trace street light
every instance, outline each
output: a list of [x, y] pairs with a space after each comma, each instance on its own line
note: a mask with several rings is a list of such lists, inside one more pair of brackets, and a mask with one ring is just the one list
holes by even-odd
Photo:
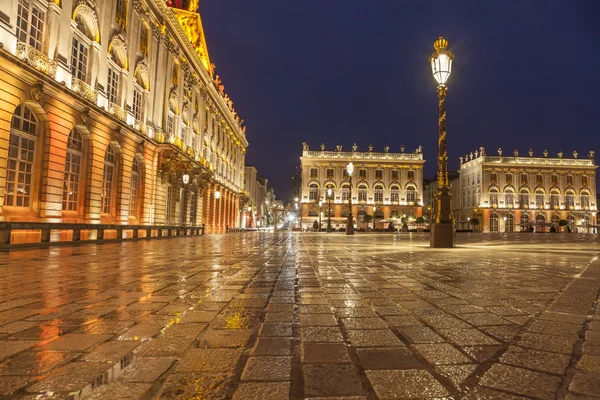
[[321, 229], [321, 226], [322, 210], [323, 201], [321, 200], [319, 200], [319, 226], [318, 230], [320, 233]]
[[348, 174], [349, 180], [349, 212], [347, 225], [346, 230], [346, 235], [354, 235], [353, 219], [352, 212], [352, 174], [354, 170], [354, 166], [352, 162], [351, 162], [347, 165], [346, 169]]
[[327, 231], [329, 234], [332, 230], [331, 221], [331, 200], [333, 192], [331, 188], [328, 188], [327, 190], [328, 202], [328, 220]]
[[446, 83], [451, 73], [452, 61], [455, 55], [447, 49], [448, 45], [448, 41], [440, 36], [434, 43], [435, 50], [429, 60], [432, 69], [432, 73], [438, 84], [437, 90], [439, 99], [439, 116], [438, 161], [438, 168], [437, 172], [438, 186], [435, 197], [434, 210], [434, 219], [431, 224], [430, 246], [434, 248], [450, 248], [454, 247], [454, 234], [453, 230], [454, 218], [452, 214], [452, 205], [451, 196], [448, 179], [448, 160], [446, 138], [446, 113], [444, 105], [447, 91]]
[[186, 185], [189, 183], [189, 175], [186, 173], [184, 173], [182, 177], [182, 180], [185, 186]]
[[220, 221], [219, 204], [219, 200], [221, 196], [221, 194], [219, 190], [217, 190], [214, 194], [216, 200], [216, 204], [217, 216], [216, 214], [217, 220], [217, 228], [220, 229]]
[[375, 206], [373, 206], [373, 216], [372, 220], [373, 226], [373, 231], [375, 227], [375, 215], [377, 207]]

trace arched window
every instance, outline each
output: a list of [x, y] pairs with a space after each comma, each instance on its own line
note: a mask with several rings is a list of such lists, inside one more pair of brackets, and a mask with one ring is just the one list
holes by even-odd
[[539, 213], [536, 217], [536, 224], [540, 224], [541, 222], [541, 224], [545, 223], [545, 219], [544, 215], [540, 214]]
[[68, 139], [65, 165], [63, 189], [62, 210], [67, 211], [77, 211], [80, 197], [81, 173], [83, 161], [84, 149], [84, 140], [81, 134], [74, 128], [70, 134]]
[[390, 200], [392, 204], [398, 204], [400, 199], [399, 194], [400, 193], [399, 188], [399, 187], [395, 185], [391, 187], [390, 196]]
[[526, 232], [528, 228], [529, 222], [529, 215], [525, 213], [524, 212], [521, 216], [520, 221], [520, 228], [521, 232]]
[[556, 226], [558, 226], [560, 221], [560, 219], [559, 215], [555, 214], [551, 216], [551, 223]]
[[115, 21], [124, 31], [126, 29], [127, 15], [127, 0], [116, 0]]
[[590, 225], [590, 216], [586, 215], [585, 214], [582, 218], [582, 222], [581, 220], [582, 225], [586, 226]]
[[73, 35], [71, 57], [71, 73], [74, 79], [78, 79], [84, 82], [87, 82], [88, 69], [89, 53], [92, 37], [90, 32], [81, 16], [77, 15], [75, 22], [77, 23], [77, 27]]
[[139, 218], [139, 213], [141, 206], [141, 199], [142, 179], [141, 181], [142, 176], [138, 159], [134, 156], [132, 167], [131, 179], [130, 194], [129, 212], [129, 216]]
[[540, 209], [544, 209], [545, 194], [543, 190], [539, 189], [537, 189], [535, 193], [536, 208]]
[[581, 208], [585, 210], [589, 209], [590, 205], [589, 196], [590, 198], [589, 192], [585, 191], [582, 191], [580, 195], [580, 198]]
[[550, 207], [556, 209], [559, 207], [560, 203], [560, 195], [558, 191], [557, 190], [553, 190], [550, 195]]
[[358, 186], [358, 201], [361, 202], [366, 202], [367, 200], [367, 186], [363, 184], [362, 184]]
[[42, 51], [42, 39], [44, 36], [45, 12], [36, 5], [34, 1], [28, 0], [19, 0], [18, 3], [16, 27], [17, 27], [17, 40], [27, 44], [39, 51]]
[[314, 201], [318, 200], [319, 194], [318, 184], [313, 183], [309, 185], [309, 200]]
[[102, 213], [111, 214], [112, 212], [114, 202], [113, 198], [115, 194], [114, 188], [115, 184], [115, 176], [117, 172], [117, 157], [115, 152], [113, 146], [109, 144], [105, 154], [102, 193]]
[[499, 231], [498, 222], [498, 214], [494, 213], [493, 212], [490, 216], [490, 232], [497, 232]]
[[572, 231], [574, 227], [575, 223], [575, 218], [572, 214], [568, 216], [567, 219], [569, 226], [570, 230]]
[[571, 190], [570, 190], [566, 192], [565, 199], [566, 207], [569, 209], [573, 209], [575, 206], [575, 193]]
[[480, 189], [478, 186], [475, 193], [475, 198], [474, 207], [478, 207], [480, 204]]
[[144, 23], [142, 22], [140, 25], [140, 44], [139, 48], [141, 53], [146, 56], [148, 55], [149, 41], [150, 33], [149, 35], [149, 30], [148, 26]]
[[416, 188], [413, 186], [408, 186], [406, 192], [406, 200], [408, 204], [414, 204], [416, 200]]
[[343, 183], [342, 186], [342, 201], [344, 202], [348, 202], [349, 200], [349, 184], [347, 183]]
[[26, 105], [20, 105], [16, 108], [12, 117], [9, 143], [8, 148], [5, 193], [4, 206], [31, 207], [31, 197], [33, 186], [33, 172], [35, 160], [36, 146], [39, 135], [38, 128], [38, 120], [34, 113]]
[[505, 188], [504, 193], [505, 201], [504, 201], [506, 209], [507, 208], [513, 208], [514, 206], [514, 193], [513, 189], [509, 188]]
[[505, 224], [505, 231], [506, 233], [510, 233], [514, 232], [514, 217], [512, 214], [508, 214], [506, 217]]
[[376, 185], [374, 189], [374, 201], [377, 203], [382, 203], [383, 201], [383, 186], [381, 185]]
[[499, 206], [498, 205], [498, 190], [495, 188], [491, 188], [489, 191], [489, 202], [490, 206], [495, 207]]
[[529, 192], [528, 190], [523, 188], [523, 189], [520, 190], [520, 199], [519, 197], [520, 208], [528, 208], [529, 206]]

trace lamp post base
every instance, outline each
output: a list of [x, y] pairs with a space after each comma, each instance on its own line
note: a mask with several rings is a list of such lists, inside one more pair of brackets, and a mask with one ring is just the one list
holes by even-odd
[[454, 233], [453, 224], [450, 222], [442, 222], [440, 223], [435, 223], [431, 224], [430, 243], [431, 248], [454, 248]]
[[353, 221], [350, 217], [347, 223], [346, 231], [346, 235], [354, 235], [354, 230]]

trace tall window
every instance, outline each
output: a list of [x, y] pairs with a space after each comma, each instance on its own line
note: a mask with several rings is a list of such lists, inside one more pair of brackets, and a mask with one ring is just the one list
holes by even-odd
[[108, 101], [112, 103], [118, 103], [118, 90], [119, 86], [120, 74], [114, 67], [109, 66], [108, 71], [108, 75], [106, 92], [107, 92]]
[[33, 169], [34, 165], [36, 144], [39, 135], [37, 118], [31, 110], [25, 106], [19, 105], [12, 116], [7, 162], [5, 197], [4, 205], [9, 206], [26, 207], [30, 207], [33, 177]]
[[379, 170], [379, 169], [375, 171], [375, 178], [378, 179], [383, 179], [383, 170]]
[[480, 175], [478, 172], [477, 177], [477, 184], [481, 183], [480, 182]]
[[116, 7], [115, 20], [119, 26], [123, 29], [126, 29], [126, 22], [127, 4], [126, 0], [116, 0]]
[[166, 132], [171, 134], [172, 132], [173, 134], [174, 126], [174, 116], [172, 112], [169, 112], [168, 116], [167, 117]]
[[148, 27], [143, 23], [141, 24], [140, 33], [140, 52], [145, 55], [148, 55], [149, 31]]
[[528, 175], [526, 174], [521, 174], [521, 184], [523, 185], [527, 185], [528, 183]]
[[117, 163], [116, 154], [112, 145], [109, 144], [106, 151], [105, 155], [104, 170], [102, 192], [102, 212], [106, 214], [110, 214], [112, 210], [113, 202], [114, 186]]
[[390, 196], [390, 200], [393, 204], [397, 204], [399, 201], [399, 187], [397, 186], [392, 186], [391, 189]]
[[374, 188], [374, 201], [378, 203], [382, 203], [383, 201], [383, 187], [380, 185], [379, 185]]
[[349, 201], [349, 186], [346, 182], [346, 184], [342, 185], [342, 201], [347, 202]]
[[512, 214], [508, 214], [506, 217], [505, 226], [505, 232], [510, 233], [514, 232], [514, 217]]
[[543, 175], [541, 174], [537, 174], [536, 179], [536, 184], [540, 186], [543, 185], [544, 181], [543, 183]]
[[134, 86], [133, 95], [133, 108], [132, 106], [133, 115], [136, 121], [137, 120], [142, 121], [143, 116], [144, 100], [144, 95], [140, 89], [139, 88]]
[[398, 170], [392, 170], [391, 175], [392, 180], [398, 180], [399, 176]]
[[413, 170], [409, 170], [407, 174], [407, 177], [409, 181], [414, 181], [415, 179], [415, 171]]
[[588, 209], [590, 206], [589, 197], [589, 193], [584, 191], [585, 192], [581, 192], [580, 200], [581, 204], [581, 207], [584, 209]]
[[140, 178], [141, 178], [139, 163], [138, 159], [134, 157], [132, 166], [131, 181], [130, 193], [129, 212], [129, 216], [137, 217], [138, 205], [139, 193], [141, 186]]
[[39, 51], [42, 51], [42, 40], [44, 28], [45, 13], [28, 0], [19, 0], [18, 4], [17, 19], [17, 39], [21, 42], [26, 43]]
[[359, 172], [359, 178], [362, 179], [366, 179], [367, 175], [367, 173], [366, 169], [360, 169]]
[[492, 173], [491, 175], [490, 173], [490, 183], [497, 183], [497, 175], [496, 173]]
[[543, 208], [544, 206], [545, 195], [543, 191], [541, 189], [537, 189], [535, 195], [536, 203], [536, 207], [539, 208]]
[[514, 205], [514, 193], [512, 189], [505, 189], [505, 207], [510, 208], [512, 208]]
[[408, 204], [415, 203], [416, 199], [416, 190], [413, 186], [409, 186], [406, 191], [406, 200]]
[[581, 178], [582, 186], [587, 187], [588, 185], [588, 176], [582, 176]]
[[520, 207], [523, 208], [527, 208], [529, 205], [529, 192], [525, 189], [521, 189], [520, 194], [519, 203], [520, 201]]
[[529, 215], [525, 213], [524, 212], [521, 216], [520, 221], [520, 228], [521, 232], [523, 232], [527, 231], [529, 223]]
[[511, 173], [507, 173], [505, 177], [506, 179], [506, 183], [508, 184], [512, 184], [513, 182], [513, 175]]
[[556, 214], [554, 214], [551, 218], [551, 223], [556, 226], [558, 226], [560, 221], [560, 217]]
[[86, 81], [88, 66], [88, 58], [89, 54], [90, 40], [86, 32], [86, 28], [80, 16], [76, 17], [77, 29], [73, 36], [71, 58], [71, 73], [73, 77], [82, 81]]
[[550, 204], [551, 208], [558, 208], [560, 204], [560, 196], [558, 192], [554, 191], [550, 193]]
[[558, 185], [558, 176], [553, 174], [551, 179], [552, 185]]
[[319, 192], [318, 185], [313, 183], [314, 184], [310, 184], [309, 189], [309, 200], [314, 201], [318, 200], [319, 194]]
[[573, 177], [572, 175], [568, 175], [566, 178], [566, 182], [568, 186], [572, 186], [574, 181]]
[[334, 177], [334, 169], [329, 168], [328, 170], [327, 168], [327, 174], [326, 172], [327, 178], [328, 179], [333, 179]]
[[575, 195], [572, 191], [568, 191], [567, 193], [566, 191], [565, 201], [567, 208], [571, 208], [570, 209], [574, 208], [575, 204]]
[[493, 212], [490, 216], [490, 232], [497, 232], [499, 231], [498, 224], [498, 214], [494, 213]]
[[367, 200], [367, 187], [363, 185], [362, 185], [358, 187], [358, 201], [361, 202], [366, 202]]
[[498, 205], [498, 191], [496, 188], [492, 188], [489, 192], [489, 205], [493, 207]]
[[311, 168], [310, 171], [310, 177], [313, 178], [317, 178], [318, 176], [318, 169], [316, 168]]
[[77, 211], [79, 202], [82, 162], [83, 158], [84, 146], [83, 136], [75, 129], [73, 129], [70, 134], [67, 145], [67, 150], [65, 164], [63, 191], [62, 210], [69, 211]]

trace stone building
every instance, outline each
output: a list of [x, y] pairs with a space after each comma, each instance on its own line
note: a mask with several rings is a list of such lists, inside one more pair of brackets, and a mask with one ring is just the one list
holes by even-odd
[[[424, 181], [424, 209], [423, 213], [426, 224], [428, 227], [430, 225], [433, 215], [435, 196], [438, 187], [437, 180], [437, 176], [432, 179], [428, 179]], [[460, 174], [456, 171], [448, 171], [448, 182], [451, 190], [450, 190], [452, 201], [452, 208], [453, 214], [456, 214], [459, 209], [455, 200], [459, 195], [460, 186], [458, 182]]]
[[242, 187], [247, 141], [243, 125], [210, 61], [196, 1], [191, 1], [188, 9], [171, 8], [162, 0], [63, 0], [59, 1], [3, 0], [0, 12], [0, 185], [0, 219], [6, 221], [84, 222], [89, 223], [206, 225], [207, 232], [220, 232], [238, 222], [239, 193]]
[[[346, 170], [349, 161], [355, 165], [352, 177], [352, 212], [358, 228], [368, 227], [364, 222], [366, 214], [374, 217], [370, 227], [385, 228], [392, 221], [396, 226], [405, 214], [411, 221], [422, 215], [423, 203], [423, 166], [425, 162], [421, 148], [407, 154], [402, 147], [401, 153], [391, 153], [386, 145], [384, 152], [374, 152], [371, 145], [367, 151], [359, 151], [355, 144], [350, 151], [342, 152], [342, 146], [337, 146], [336, 151], [327, 151], [322, 144], [320, 150], [311, 151], [305, 143], [301, 161], [302, 186], [301, 195], [301, 219], [304, 230], [312, 228], [314, 221], [318, 221], [320, 212], [322, 212], [322, 228], [326, 228], [330, 199], [332, 225], [334, 229], [345, 228], [349, 209], [348, 203], [350, 190], [350, 185]], [[332, 199], [327, 197], [327, 188], [332, 188]], [[323, 206], [319, 210], [319, 200], [323, 200]]]
[[268, 187], [268, 179], [260, 176], [255, 166], [245, 166], [244, 189], [248, 195], [248, 199], [244, 209], [242, 227], [264, 227], [270, 224], [269, 215], [275, 201], [275, 196], [274, 189]]
[[584, 232], [595, 231], [597, 206], [594, 152], [589, 152], [586, 158], [580, 158], [575, 150], [572, 157], [567, 159], [561, 151], [556, 157], [550, 157], [547, 151], [543, 152], [542, 157], [535, 157], [533, 151], [529, 150], [526, 154], [521, 154], [516, 150], [510, 155], [503, 154], [502, 149], [498, 149], [498, 155], [489, 155], [481, 148], [460, 158], [460, 177], [458, 181], [461, 193], [453, 198], [457, 229], [468, 229], [472, 218], [477, 218], [480, 222], [480, 229], [485, 232], [503, 232], [524, 231], [532, 228], [537, 231], [547, 231], [554, 227], [561, 230], [560, 220], [567, 221], [569, 230]]

